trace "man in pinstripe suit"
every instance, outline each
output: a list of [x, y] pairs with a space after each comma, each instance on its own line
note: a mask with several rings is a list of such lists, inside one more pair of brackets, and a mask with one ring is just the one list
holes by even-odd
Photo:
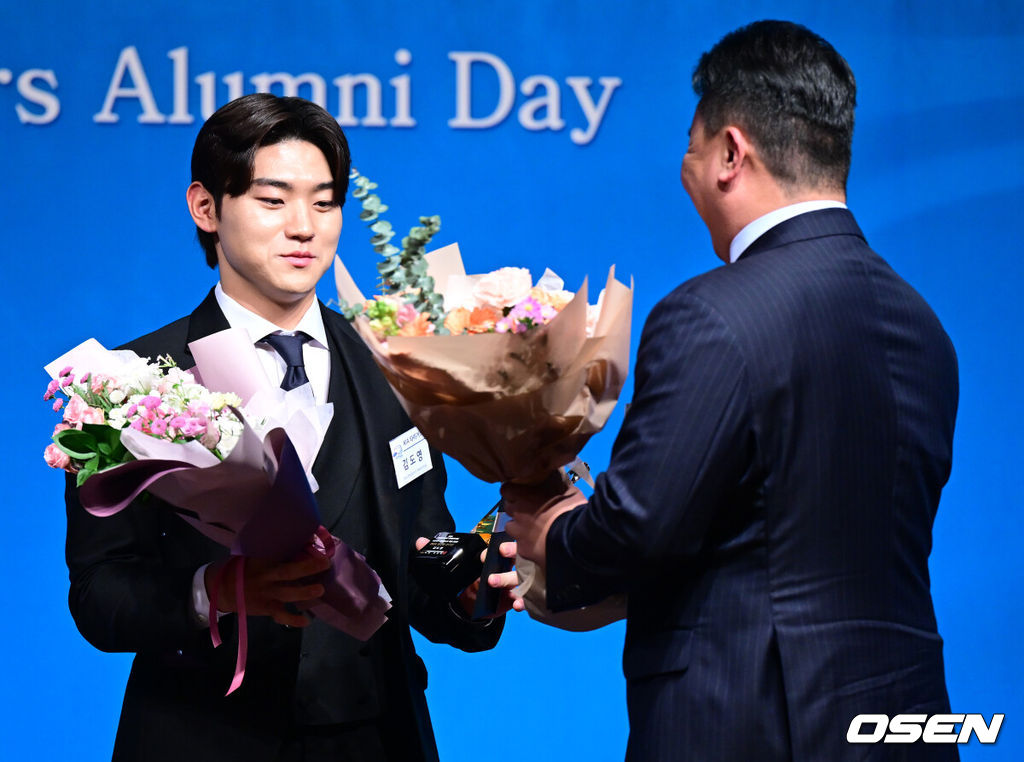
[[784, 22], [757, 22], [727, 35], [699, 60], [693, 86], [700, 97], [681, 174], [684, 186], [709, 230], [715, 253], [728, 264], [680, 285], [654, 308], [646, 322], [637, 358], [634, 400], [616, 442], [611, 462], [587, 504], [560, 495], [556, 480], [530, 489], [506, 486], [504, 492], [520, 554], [546, 566], [549, 607], [555, 611], [580, 607], [621, 591], [629, 596], [624, 662], [630, 725], [629, 760], [956, 759], [956, 746], [850, 745], [846, 732], [856, 714], [948, 713], [942, 652], [931, 599], [927, 564], [938, 497], [949, 475], [958, 390], [956, 357], [949, 339], [928, 304], [870, 248], [845, 203], [856, 86], [848, 64], [827, 42], [803, 27]]

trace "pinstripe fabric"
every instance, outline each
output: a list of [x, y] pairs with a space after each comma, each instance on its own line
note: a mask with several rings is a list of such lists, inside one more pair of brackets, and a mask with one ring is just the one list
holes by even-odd
[[768, 231], [735, 263], [688, 281], [655, 306], [645, 325], [637, 360], [634, 400], [617, 439], [609, 470], [600, 476], [591, 503], [557, 520], [548, 538], [548, 605], [557, 610], [592, 602], [615, 590], [630, 593], [624, 661], [631, 726], [629, 760], [808, 760], [956, 758], [956, 747], [848, 746], [845, 733], [855, 713], [948, 712], [942, 657], [930, 594], [927, 562], [940, 490], [948, 478], [958, 391], [955, 351], [936, 317], [921, 297], [869, 249], [850, 212], [831, 209], [800, 215]]

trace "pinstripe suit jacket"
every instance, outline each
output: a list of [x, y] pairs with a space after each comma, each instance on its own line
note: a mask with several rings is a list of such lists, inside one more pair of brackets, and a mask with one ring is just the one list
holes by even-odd
[[555, 611], [582, 605], [619, 590], [630, 594], [623, 663], [631, 725], [629, 760], [802, 760], [956, 758], [955, 747], [849, 746], [845, 739], [850, 720], [857, 713], [949, 712], [928, 570], [932, 523], [949, 470], [958, 391], [956, 358], [950, 340], [926, 302], [869, 248], [851, 214], [841, 208], [806, 213], [767, 231], [737, 262], [685, 282], [657, 305], [646, 322], [637, 359], [635, 396], [615, 445], [611, 463], [587, 506], [558, 518], [547, 540], [548, 604]]

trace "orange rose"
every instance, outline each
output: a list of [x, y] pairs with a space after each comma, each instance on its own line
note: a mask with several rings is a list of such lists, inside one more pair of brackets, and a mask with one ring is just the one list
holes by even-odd
[[460, 307], [449, 312], [444, 321], [444, 327], [449, 331], [451, 335], [460, 335], [465, 332], [469, 323], [470, 311], [465, 308]]
[[503, 317], [502, 313], [499, 309], [489, 306], [482, 306], [474, 309], [470, 312], [466, 330], [470, 333], [483, 333], [493, 331], [495, 323]]
[[429, 320], [427, 313], [419, 313], [415, 319], [405, 323], [398, 330], [398, 335], [403, 336], [422, 336], [431, 335], [434, 331], [434, 325]]

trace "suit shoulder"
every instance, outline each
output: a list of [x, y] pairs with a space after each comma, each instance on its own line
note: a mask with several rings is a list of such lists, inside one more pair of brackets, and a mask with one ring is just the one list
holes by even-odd
[[726, 267], [719, 267], [691, 278], [677, 286], [655, 304], [654, 310], [661, 311], [665, 310], [674, 311], [698, 304], [702, 304], [710, 310], [716, 312], [721, 310], [723, 301], [730, 301], [734, 297], [727, 283], [730, 278], [725, 275]]
[[189, 316], [185, 316], [162, 327], [126, 343], [116, 348], [130, 350], [142, 357], [154, 358], [159, 355], [178, 352], [186, 345], [190, 318]]

